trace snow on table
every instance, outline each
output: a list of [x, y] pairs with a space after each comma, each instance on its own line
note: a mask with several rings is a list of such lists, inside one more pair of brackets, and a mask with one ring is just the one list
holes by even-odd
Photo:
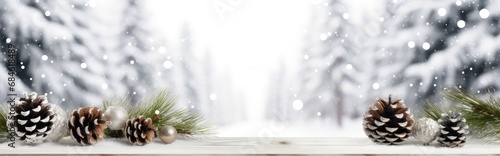
[[139, 155], [150, 154], [252, 154], [500, 154], [500, 143], [488, 143], [477, 140], [469, 140], [467, 144], [461, 148], [450, 148], [440, 147], [436, 141], [429, 146], [422, 146], [416, 140], [411, 139], [401, 145], [396, 146], [380, 145], [374, 143], [367, 138], [362, 137], [340, 138], [342, 137], [324, 138], [253, 138], [231, 137], [218, 137], [208, 138], [186, 139], [178, 140], [172, 144], [163, 144], [157, 138], [151, 143], [144, 146], [132, 146], [124, 139], [108, 139], [91, 146], [82, 146], [78, 144], [67, 136], [57, 143], [47, 143], [31, 146], [16, 141], [16, 148], [8, 147], [6, 141], [0, 145], [0, 154], [129, 154], [135, 154]]

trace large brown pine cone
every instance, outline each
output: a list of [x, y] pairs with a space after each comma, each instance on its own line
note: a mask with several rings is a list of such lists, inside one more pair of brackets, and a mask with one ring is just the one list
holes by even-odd
[[371, 140], [377, 143], [394, 145], [395, 144], [400, 144], [408, 138], [411, 131], [412, 126], [414, 122], [413, 117], [408, 108], [403, 104], [403, 100], [399, 99], [393, 102], [390, 94], [388, 101], [379, 98], [376, 103], [372, 104], [369, 111], [365, 113], [364, 118], [363, 125], [365, 133]]
[[106, 121], [102, 119], [102, 111], [95, 107], [83, 107], [73, 111], [70, 118], [68, 122], [68, 127], [71, 135], [74, 140], [83, 145], [89, 145], [94, 144], [102, 140], [105, 136], [104, 130], [106, 127]]
[[128, 140], [133, 144], [143, 145], [149, 143], [152, 139], [156, 137], [156, 133], [157, 129], [153, 124], [152, 120], [149, 118], [146, 119], [144, 116], [139, 116], [141, 117], [131, 119], [127, 121], [123, 131]]

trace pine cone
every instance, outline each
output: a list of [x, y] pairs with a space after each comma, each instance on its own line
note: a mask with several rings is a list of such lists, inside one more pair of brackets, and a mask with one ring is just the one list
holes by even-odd
[[440, 125], [440, 132], [439, 136], [438, 141], [442, 146], [449, 147], [463, 147], [466, 141], [466, 137], [469, 132], [468, 129], [469, 128], [467, 124], [466, 125], [466, 120], [462, 115], [461, 113], [449, 111], [448, 113], [443, 113], [441, 119], [438, 120], [438, 121]]
[[38, 96], [37, 98], [37, 93], [34, 92], [29, 95], [27, 93], [23, 93], [25, 97], [21, 97], [17, 103], [14, 108], [16, 113], [13, 117], [16, 135], [27, 143], [41, 143], [46, 138], [48, 134], [52, 132], [52, 126], [54, 123], [54, 113], [51, 109], [51, 104], [48, 103], [45, 96]]
[[73, 111], [70, 118], [68, 122], [68, 127], [71, 135], [74, 140], [83, 145], [89, 145], [94, 144], [102, 140], [105, 136], [104, 130], [106, 127], [106, 121], [102, 119], [102, 111], [95, 107], [83, 107]]
[[395, 101], [391, 101], [391, 96], [390, 94], [388, 102], [380, 98], [377, 101], [377, 103], [372, 104], [369, 111], [365, 113], [364, 118], [363, 125], [365, 133], [371, 140], [377, 143], [394, 145], [395, 144], [400, 144], [408, 138], [411, 131], [412, 126], [414, 122], [413, 117], [408, 108], [403, 104], [403, 100], [399, 99]]
[[144, 116], [139, 116], [141, 117], [131, 119], [127, 121], [123, 131], [124, 131], [125, 135], [129, 141], [133, 144], [143, 145], [149, 143], [152, 139], [156, 137], [156, 133], [157, 129], [153, 124], [152, 120], [149, 118], [146, 119]]

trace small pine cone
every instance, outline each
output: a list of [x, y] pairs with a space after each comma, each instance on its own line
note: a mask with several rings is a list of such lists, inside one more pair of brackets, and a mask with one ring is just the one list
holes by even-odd
[[467, 134], [469, 133], [468, 129], [469, 127], [466, 123], [466, 119], [463, 117], [461, 113], [449, 111], [450, 112], [441, 114], [442, 118], [438, 120], [440, 127], [440, 132], [439, 136], [438, 141], [442, 146], [449, 147], [461, 147], [465, 145]]
[[16, 135], [22, 140], [26, 142], [31, 144], [40, 143], [52, 132], [52, 126], [54, 123], [55, 118], [54, 113], [51, 108], [51, 104], [47, 102], [46, 97], [44, 96], [39, 96], [34, 92], [29, 95], [26, 93], [24, 93], [25, 97], [21, 97], [17, 103], [14, 107], [16, 113], [13, 117]]
[[128, 140], [133, 144], [143, 145], [149, 143], [152, 139], [156, 137], [156, 133], [157, 129], [153, 124], [152, 120], [149, 118], [146, 119], [144, 116], [139, 116], [141, 117], [131, 119], [127, 121], [123, 131]]
[[388, 102], [380, 98], [377, 101], [377, 103], [372, 104], [369, 111], [365, 113], [364, 118], [363, 125], [365, 133], [371, 140], [377, 143], [394, 145], [395, 144], [399, 144], [408, 139], [412, 126], [414, 122], [413, 117], [408, 108], [403, 104], [403, 100], [400, 99], [395, 101], [391, 101], [391, 96], [390, 94]]
[[74, 140], [83, 145], [91, 145], [96, 143], [102, 140], [105, 136], [104, 130], [106, 127], [106, 121], [102, 117], [103, 112], [96, 107], [83, 107], [73, 111], [70, 118], [68, 122], [68, 127], [71, 135]]

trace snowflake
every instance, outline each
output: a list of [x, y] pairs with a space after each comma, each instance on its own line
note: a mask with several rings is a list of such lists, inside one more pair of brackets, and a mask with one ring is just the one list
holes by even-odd
[[169, 69], [173, 67], [173, 63], [170, 61], [166, 61], [163, 63], [163, 67], [167, 69]]
[[461, 20], [460, 20], [457, 22], [457, 26], [460, 28], [464, 28], [466, 24], [465, 21]]
[[210, 100], [215, 101], [217, 99], [217, 95], [213, 93], [211, 94], [210, 95]]
[[303, 102], [300, 100], [296, 100], [292, 103], [292, 107], [296, 110], [301, 110], [303, 107]]
[[430, 44], [428, 42], [424, 42], [422, 45], [422, 47], [424, 50], [428, 50], [430, 48]]
[[489, 17], [489, 11], [486, 9], [481, 9], [479, 13], [480, 17], [484, 19]]
[[83, 69], [87, 68], [87, 64], [85, 63], [81, 63], [80, 67]]
[[44, 61], [48, 60], [48, 56], [46, 55], [42, 55], [41, 59]]

